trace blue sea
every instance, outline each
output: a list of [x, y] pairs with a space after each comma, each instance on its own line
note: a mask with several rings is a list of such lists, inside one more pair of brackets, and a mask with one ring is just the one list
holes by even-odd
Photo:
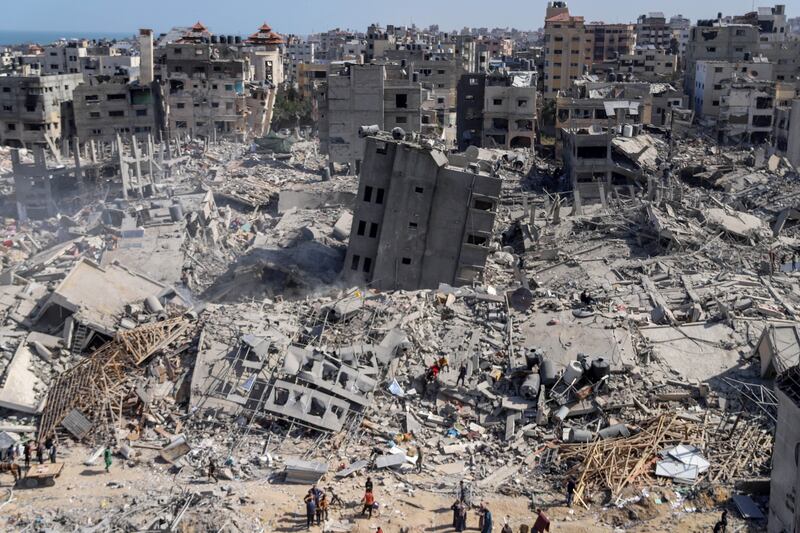
[[129, 38], [135, 35], [135, 32], [110, 32], [50, 31], [32, 31], [0, 30], [0, 46], [7, 45], [13, 45], [33, 43], [40, 44], [49, 44], [60, 39], [75, 39], [82, 38], [91, 40], [96, 39], [122, 39]]

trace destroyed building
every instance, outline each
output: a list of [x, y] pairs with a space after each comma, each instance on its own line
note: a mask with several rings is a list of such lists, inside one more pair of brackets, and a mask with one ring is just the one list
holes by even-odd
[[364, 152], [364, 140], [358, 136], [359, 126], [376, 124], [381, 130], [399, 127], [408, 132], [419, 132], [422, 126], [421, 109], [423, 94], [421, 85], [411, 70], [398, 63], [361, 65], [347, 64], [340, 71], [330, 74], [319, 92], [318, 102], [320, 121], [320, 149], [328, 154], [330, 163], [348, 164], [352, 172], [359, 173]]
[[795, 422], [800, 414], [800, 367], [794, 366], [779, 375], [775, 383], [776, 394], [778, 403], [777, 414], [778, 418], [777, 422], [770, 480], [770, 490], [768, 532], [777, 533], [796, 530], [800, 521], [800, 511], [795, 503], [800, 485], [800, 470], [797, 463], [798, 445], [800, 441], [797, 424]]
[[10, 76], [0, 77], [0, 144], [22, 147], [47, 144], [47, 139], [58, 143], [64, 137], [70, 137], [73, 130], [72, 111], [73, 91], [84, 79], [82, 74], [60, 74], [37, 76]]
[[537, 77], [535, 72], [498, 72], [487, 75], [464, 74], [458, 84], [458, 110], [457, 133], [459, 150], [464, 151], [469, 146], [508, 149], [525, 148], [530, 149], [534, 146], [536, 111], [536, 81]]
[[115, 140], [117, 135], [128, 136], [134, 135], [145, 140], [147, 135], [158, 136], [163, 129], [164, 113], [160, 88], [157, 84], [143, 85], [138, 82], [130, 83], [126, 78], [100, 78], [94, 77], [77, 87], [73, 93], [75, 116], [75, 135], [83, 142], [94, 140], [110, 142]]
[[487, 257], [501, 183], [500, 179], [484, 171], [476, 164], [471, 168], [456, 168], [448, 164], [447, 156], [441, 151], [401, 139], [381, 135], [367, 138], [353, 221], [344, 268], [344, 278], [383, 290], [433, 288], [442, 283], [453, 285], [469, 284], [480, 277]]

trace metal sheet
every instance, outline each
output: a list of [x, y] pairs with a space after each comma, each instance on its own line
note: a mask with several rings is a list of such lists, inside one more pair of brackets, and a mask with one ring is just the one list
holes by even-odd
[[732, 497], [742, 517], [746, 519], [750, 519], [759, 520], [764, 518], [764, 515], [751, 498], [745, 495], [733, 495]]

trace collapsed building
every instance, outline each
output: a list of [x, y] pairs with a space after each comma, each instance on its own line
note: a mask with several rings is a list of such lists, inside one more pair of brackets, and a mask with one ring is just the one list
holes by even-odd
[[442, 283], [457, 285], [470, 284], [481, 276], [487, 256], [501, 184], [501, 179], [475, 162], [463, 169], [450, 165], [445, 154], [433, 147], [405, 140], [402, 132], [395, 132], [392, 137], [385, 135], [367, 137], [365, 151], [344, 270], [346, 278], [382, 290], [433, 288]]

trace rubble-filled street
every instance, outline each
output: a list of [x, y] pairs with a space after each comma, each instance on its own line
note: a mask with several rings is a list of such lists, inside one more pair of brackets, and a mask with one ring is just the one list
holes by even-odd
[[[338, 29], [302, 36], [279, 33], [264, 21], [250, 36], [214, 33], [202, 23], [116, 38], [35, 40], [0, 37], [0, 114], [0, 530], [27, 532], [289, 532], [411, 533], [437, 531], [520, 532], [798, 531], [800, 367], [800, 18], [789, 19], [784, 4], [712, 19], [608, 13], [623, 22], [589, 22], [561, 1], [553, 1], [539, 30], [369, 25], [366, 32]], [[126, 24], [168, 24], [156, 14]]]

